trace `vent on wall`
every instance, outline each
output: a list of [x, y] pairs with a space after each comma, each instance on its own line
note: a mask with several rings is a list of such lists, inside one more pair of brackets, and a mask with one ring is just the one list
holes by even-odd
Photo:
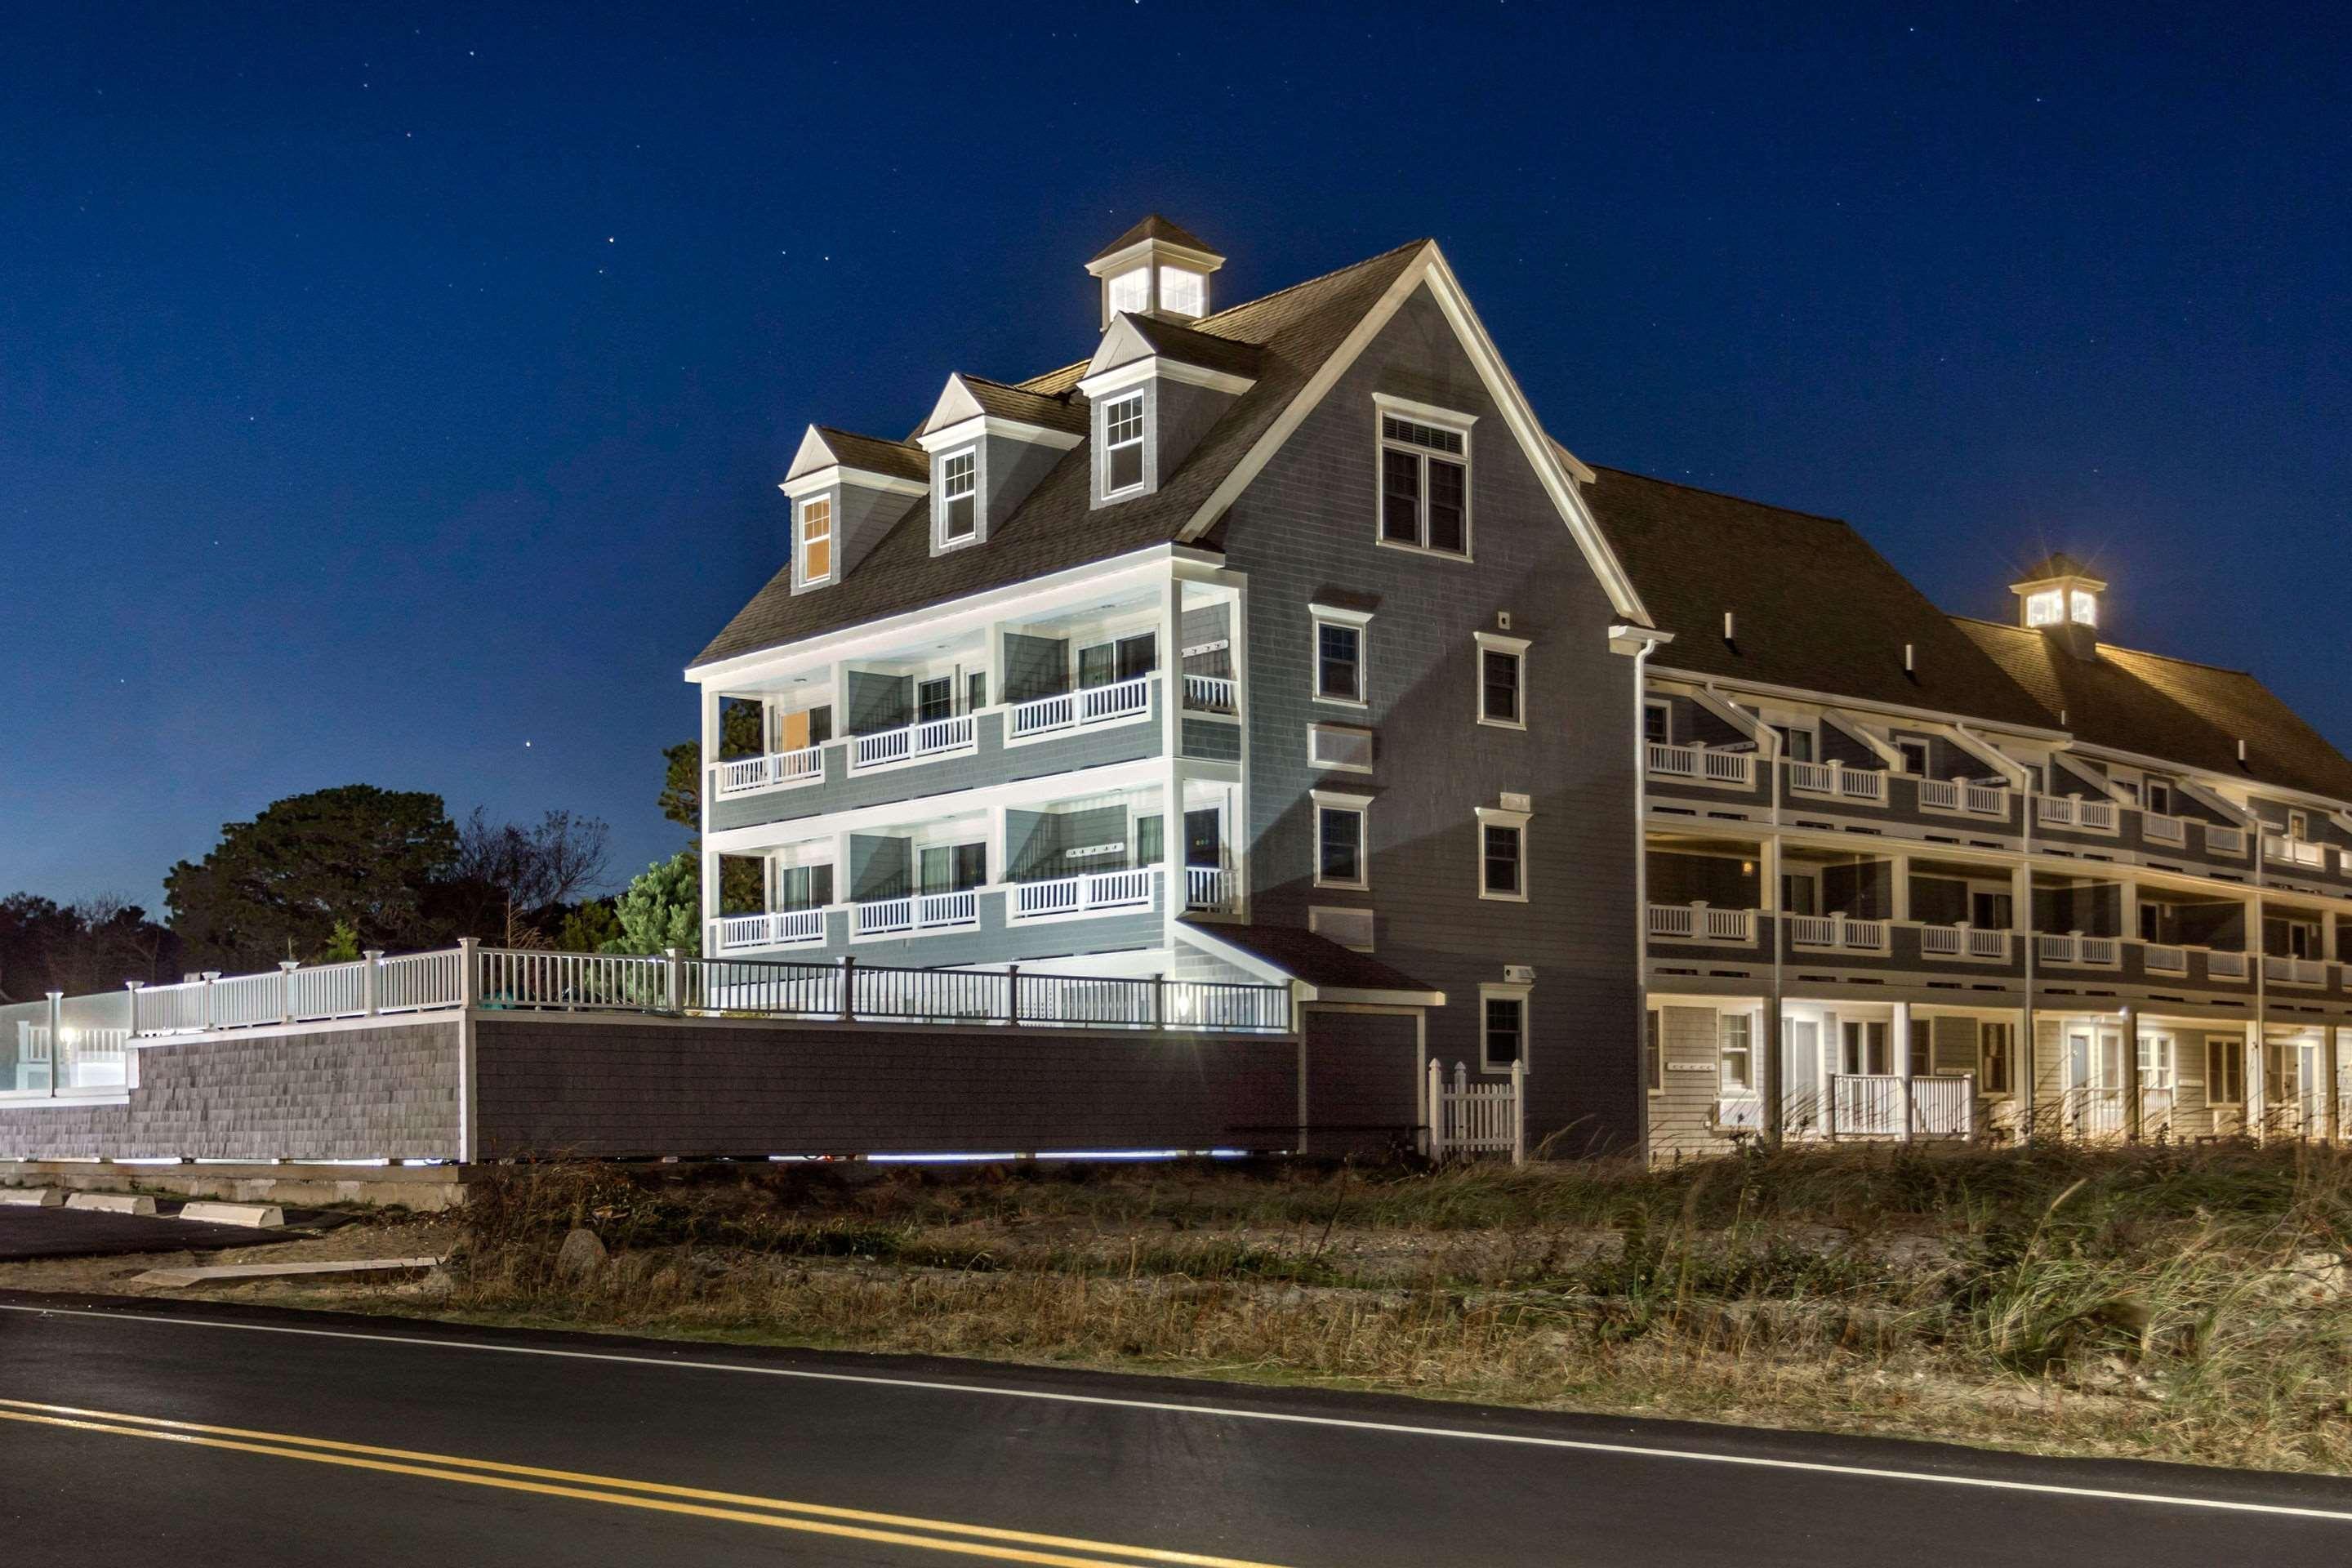
[[1374, 913], [1371, 910], [1314, 906], [1309, 909], [1309, 930], [1344, 947], [1361, 952], [1374, 951]]
[[1308, 748], [1310, 763], [1317, 766], [1369, 773], [1373, 767], [1374, 732], [1370, 729], [1319, 722], [1308, 726]]

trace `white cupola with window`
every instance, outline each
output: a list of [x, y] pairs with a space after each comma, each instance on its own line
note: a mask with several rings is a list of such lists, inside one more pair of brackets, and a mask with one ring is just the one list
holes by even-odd
[[1195, 320], [1210, 314], [1210, 277], [1226, 259], [1185, 229], [1154, 214], [1140, 221], [1087, 264], [1088, 272], [1100, 281], [1100, 321], [1105, 328], [1121, 312], [1175, 321]]
[[2010, 585], [2018, 601], [2020, 624], [2026, 628], [2046, 632], [2081, 658], [2095, 658], [2103, 595], [2108, 585], [2078, 560], [2062, 552], [2050, 554]]
[[1255, 384], [1259, 352], [1255, 344], [1218, 336], [1154, 316], [1121, 310], [1115, 315], [1078, 387], [1091, 408], [1091, 504], [1099, 507], [1152, 493], [1170, 478], [1234, 400]]
[[985, 542], [992, 529], [1003, 525], [1067, 451], [1080, 444], [1087, 427], [1087, 411], [1067, 396], [1048, 395], [960, 373], [951, 376], [930, 415], [914, 439], [928, 459], [931, 508], [931, 551], [934, 555]]
[[792, 507], [790, 553], [793, 588], [795, 593], [821, 588], [840, 582], [887, 532], [920, 501], [928, 488], [928, 464], [923, 451], [911, 445], [811, 425], [781, 486]]

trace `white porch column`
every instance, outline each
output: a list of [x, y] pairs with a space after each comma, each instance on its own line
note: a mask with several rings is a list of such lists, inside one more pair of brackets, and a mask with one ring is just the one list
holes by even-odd
[[2035, 928], [2033, 914], [2032, 871], [2030, 864], [2021, 862], [2011, 870], [2012, 930], [2021, 934], [2019, 940], [2030, 942]]
[[2125, 1112], [2124, 1130], [2129, 1141], [2139, 1142], [2144, 1134], [2144, 1121], [2139, 1043], [2139, 1013], [2136, 1005], [2126, 1004], [2121, 1010], [2124, 1042], [2123, 1060]]
[[2244, 1102], [2243, 1110], [2247, 1131], [2259, 1141], [2263, 1134], [2268, 1087], [2263, 1080], [2263, 1028], [2260, 1022], [2250, 1022], [2245, 1026], [2245, 1043], [2246, 1059], [2243, 1074]]
[[1907, 922], [1911, 917], [1910, 858], [1907, 854], [1898, 853], [1889, 856], [1891, 888], [1891, 918], [1897, 922]]
[[2343, 1037], [2347, 1032], [2344, 1028], [2331, 1026], [2323, 1031], [2323, 1056], [2324, 1123], [2326, 1137], [2332, 1142], [2340, 1141], [2345, 1133], [2342, 1124], [2342, 1094], [2339, 1079]]
[[2128, 878], [2119, 880], [2119, 937], [2126, 941], [2137, 939], [2140, 933], [2138, 916], [2138, 888], [2136, 880]]
[[53, 1098], [59, 1093], [66, 1072], [66, 1054], [62, 1005], [64, 993], [58, 989], [47, 992], [49, 1066], [48, 1070], [48, 1093]]
[[1910, 1003], [1898, 1001], [1894, 1004], [1890, 1037], [1895, 1072], [1898, 1081], [1898, 1093], [1902, 1121], [1900, 1139], [1906, 1143], [1914, 1140], [1916, 1118], [1913, 1108], [1913, 1079], [1910, 1044], [1913, 1023]]
[[2036, 1077], [2038, 1067], [2038, 1048], [2035, 1009], [2029, 1003], [2018, 1011], [2018, 1038], [2012, 1053], [2011, 1070], [2015, 1076], [2011, 1089], [2018, 1106], [2019, 1130], [2021, 1141], [2033, 1141], [2037, 1123]]

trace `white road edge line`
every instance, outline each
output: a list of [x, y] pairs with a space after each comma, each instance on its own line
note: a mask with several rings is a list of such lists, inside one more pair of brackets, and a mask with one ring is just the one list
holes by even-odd
[[1513, 1433], [1487, 1432], [1415, 1424], [961, 1383], [633, 1354], [115, 1311], [0, 1303], [0, 1310], [36, 1315], [120, 1321], [668, 1368], [736, 1373], [772, 1377], [1121, 1408], [1782, 1470], [2352, 1523], [2352, 1510], [1987, 1478]]

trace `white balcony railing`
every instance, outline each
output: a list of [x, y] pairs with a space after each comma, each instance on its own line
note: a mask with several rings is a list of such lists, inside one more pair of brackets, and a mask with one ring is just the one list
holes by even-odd
[[2187, 975], [2189, 967], [2187, 951], [2182, 948], [2165, 944], [2145, 943], [2142, 948], [2144, 967], [2150, 974]]
[[1747, 910], [1716, 909], [1702, 903], [1685, 905], [1650, 905], [1647, 913], [1647, 927], [1650, 936], [1663, 939], [1725, 942], [1744, 945], [1753, 942], [1755, 931], [1754, 912]]
[[866, 901], [853, 906], [852, 935], [868, 937], [970, 927], [978, 924], [976, 889]]
[[2284, 984], [2306, 986], [2318, 986], [2326, 984], [2326, 966], [2324, 961], [2287, 956], [2266, 956], [2263, 962], [2264, 974], [2268, 979]]
[[1150, 907], [1159, 872], [1153, 868], [1142, 868], [1094, 873], [1014, 884], [1012, 914], [1013, 919], [1033, 919], [1047, 916]]
[[1213, 867], [1186, 867], [1186, 889], [1187, 908], [1192, 910], [1219, 913], [1232, 912], [1235, 904], [1233, 873], [1228, 869]]
[[2042, 933], [2037, 938], [2037, 952], [2041, 962], [2069, 967], [2111, 968], [2119, 964], [2120, 944], [2116, 939], [2082, 935], [2078, 933]]
[[1654, 776], [1742, 787], [1754, 786], [1756, 757], [1754, 752], [1646, 742], [1647, 769]]
[[1183, 678], [1184, 705], [1187, 710], [1228, 714], [1236, 713], [1236, 684], [1232, 679], [1187, 674]]
[[1821, 795], [1871, 805], [1885, 805], [1887, 798], [1887, 772], [1878, 769], [1849, 768], [1841, 763], [1815, 763], [1793, 762], [1789, 764], [1789, 784], [1792, 792]]
[[2210, 856], [2232, 858], [2244, 858], [2248, 852], [2249, 838], [2245, 829], [2212, 824], [2204, 824], [2202, 829], [2206, 852]]
[[2249, 974], [2249, 955], [2243, 952], [2210, 952], [2206, 958], [2207, 976], [2210, 979], [2245, 980]]
[[919, 722], [897, 729], [852, 737], [850, 768], [854, 772], [897, 763], [970, 750], [976, 744], [976, 721], [973, 715], [966, 714]]
[[1019, 739], [1067, 728], [1129, 718], [1146, 712], [1150, 705], [1150, 676], [1143, 676], [1104, 686], [1090, 687], [1014, 704], [1007, 710], [1007, 738]]
[[2011, 931], [1995, 929], [1980, 929], [1966, 925], [1927, 925], [1920, 928], [1922, 954], [1930, 957], [2006, 962], [2010, 955]]
[[2266, 860], [2308, 869], [2324, 870], [2327, 865], [2326, 846], [2274, 835], [2265, 835], [2263, 838], [2263, 854]]
[[1825, 916], [1790, 916], [1788, 921], [1792, 945], [1805, 948], [1871, 952], [1886, 952], [1889, 926], [1885, 921], [1857, 920], [1839, 914]]
[[978, 920], [976, 889], [966, 889], [920, 895], [917, 901], [916, 922], [919, 929], [936, 929], [975, 925]]
[[1914, 1136], [1949, 1138], [1969, 1136], [1973, 1131], [1974, 1076], [1916, 1076], [1906, 1080], [1899, 1076], [1841, 1074], [1831, 1078], [1829, 1131], [1833, 1136], [1900, 1137], [1907, 1131]]
[[2059, 797], [2045, 795], [2036, 797], [2036, 819], [2044, 826], [2105, 833], [2116, 832], [2119, 820], [2117, 807], [2114, 802], [2074, 796]]
[[1943, 810], [1957, 811], [1962, 810], [1962, 786], [1958, 781], [1948, 781], [1922, 778], [1918, 784], [1918, 800], [1921, 806]]
[[2004, 788], [1968, 783], [1963, 788], [1963, 802], [1965, 809], [1972, 814], [2006, 818], [2009, 812], [2010, 792]]
[[908, 897], [861, 902], [853, 907], [853, 935], [870, 936], [907, 931], [913, 930], [915, 918], [914, 899]]
[[819, 783], [823, 776], [823, 748], [812, 747], [718, 763], [717, 795], [721, 798], [757, 791]]
[[820, 907], [796, 910], [776, 911], [720, 918], [717, 922], [716, 951], [722, 952], [818, 942], [824, 939], [824, 911]]
[[2186, 823], [2182, 818], [2159, 814], [2143, 812], [2141, 819], [2143, 836], [2149, 843], [2186, 846]]

